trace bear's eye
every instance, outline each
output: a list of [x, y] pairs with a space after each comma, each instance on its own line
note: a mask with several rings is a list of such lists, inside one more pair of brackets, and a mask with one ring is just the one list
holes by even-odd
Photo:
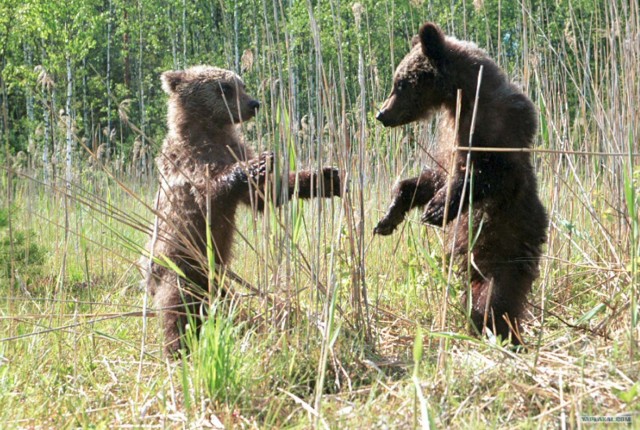
[[218, 85], [223, 95], [227, 96], [233, 93], [233, 87], [230, 85], [226, 83], [222, 83]]
[[400, 82], [396, 85], [396, 91], [398, 92], [402, 92], [405, 88], [405, 87], [404, 83]]

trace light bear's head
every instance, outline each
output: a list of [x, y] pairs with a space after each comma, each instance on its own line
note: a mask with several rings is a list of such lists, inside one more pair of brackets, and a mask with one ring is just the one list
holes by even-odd
[[222, 125], [233, 124], [248, 120], [255, 116], [260, 103], [247, 94], [244, 82], [236, 73], [224, 69], [208, 66], [195, 66], [184, 70], [164, 72], [161, 76], [163, 90], [171, 97], [169, 103], [190, 121], [199, 121]]

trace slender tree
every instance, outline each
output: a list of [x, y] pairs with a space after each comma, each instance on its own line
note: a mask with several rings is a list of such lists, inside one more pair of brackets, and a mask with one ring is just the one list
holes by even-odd
[[[27, 126], [28, 142], [27, 148], [30, 159], [30, 163], [32, 163], [32, 158], [35, 153], [34, 137], [32, 128], [35, 123], [34, 98], [32, 86], [27, 83], [25, 86], [25, 93], [27, 117], [28, 122]], [[28, 70], [32, 70], [33, 66], [33, 52], [29, 43], [25, 42], [23, 45], [25, 60]], [[29, 166], [33, 168], [33, 165]]]
[[43, 121], [44, 126], [42, 148], [43, 178], [43, 182], [48, 185], [50, 180], [49, 175], [52, 170], [50, 163], [50, 149], [52, 149], [52, 138], [53, 134], [51, 126], [51, 120], [52, 116], [50, 100], [50, 95], [54, 86], [54, 81], [43, 66], [37, 66], [35, 69], [38, 74], [38, 83], [41, 89], [41, 97]]
[[111, 118], [111, 105], [112, 101], [111, 84], [111, 49], [112, 29], [113, 13], [112, 0], [108, 0], [107, 30], [106, 53], [106, 81], [107, 103], [107, 111], [106, 154], [108, 160], [111, 156], [112, 149], [111, 146], [112, 127]]
[[73, 83], [73, 78], [70, 54], [67, 53], [66, 58], [67, 86], [65, 114], [66, 130], [66, 183], [67, 191], [70, 192], [73, 175], [73, 161], [74, 139], [72, 127], [73, 116], [72, 111]]
[[[139, 31], [138, 72], [139, 86], [139, 106], [140, 112], [141, 148], [145, 148], [146, 144], [145, 133], [146, 126], [145, 103], [144, 81], [143, 72], [143, 48], [144, 44], [143, 33], [143, 26], [139, 26]], [[142, 0], [138, 0], [139, 22], [144, 22], [144, 10]]]

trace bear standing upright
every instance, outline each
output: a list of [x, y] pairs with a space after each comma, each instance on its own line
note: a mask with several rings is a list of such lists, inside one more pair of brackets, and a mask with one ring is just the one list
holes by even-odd
[[[199, 315], [206, 314], [205, 299], [217, 291], [216, 276], [211, 276], [207, 253], [207, 223], [210, 228], [210, 241], [215, 260], [215, 272], [222, 273], [230, 262], [236, 210], [240, 202], [263, 211], [266, 198], [274, 196], [273, 204], [278, 205], [284, 200], [278, 197], [277, 189], [266, 187], [272, 177], [273, 155], [267, 152], [255, 157], [251, 149], [244, 145], [236, 124], [253, 118], [260, 104], [245, 92], [245, 85], [238, 75], [230, 71], [208, 66], [196, 66], [182, 71], [168, 71], [162, 74], [162, 87], [169, 96], [167, 121], [168, 133], [164, 141], [161, 153], [156, 160], [160, 182], [157, 200], [157, 228], [149, 246], [154, 258], [145, 282], [161, 315], [164, 331], [164, 353], [172, 356], [181, 346], [180, 337], [187, 323], [187, 314], [193, 315], [199, 324]], [[336, 169], [327, 167], [319, 174], [309, 171], [291, 173], [284, 180], [289, 197], [297, 196], [302, 198], [339, 196], [341, 192], [339, 175]]]
[[[456, 151], [455, 146], [468, 147], [480, 66], [483, 70], [471, 146], [475, 147], [524, 148], [531, 146], [537, 130], [536, 109], [530, 100], [510, 82], [492, 59], [474, 44], [446, 36], [434, 23], [425, 23], [414, 40], [412, 48], [396, 69], [392, 91], [376, 117], [387, 127], [398, 126], [428, 117], [436, 111], [444, 111], [439, 126], [437, 168], [424, 170], [419, 177], [401, 181], [394, 188], [393, 199], [387, 213], [374, 228], [374, 234], [390, 235], [412, 208], [426, 206], [421, 220], [425, 223], [441, 226], [460, 216], [456, 222], [457, 230], [451, 233], [453, 253], [461, 258], [461, 268], [470, 267], [471, 319], [478, 331], [488, 328], [494, 333], [517, 344], [522, 343], [518, 331], [527, 296], [538, 273], [542, 245], [546, 242], [547, 214], [537, 194], [536, 179], [529, 152], [471, 152], [469, 171], [466, 162], [468, 151]], [[459, 127], [456, 135], [455, 126], [458, 89], [461, 93]], [[469, 220], [472, 227], [471, 237], [477, 237], [469, 250]]]

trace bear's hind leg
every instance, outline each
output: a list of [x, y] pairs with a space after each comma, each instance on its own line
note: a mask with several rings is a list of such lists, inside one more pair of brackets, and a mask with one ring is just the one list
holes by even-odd
[[163, 332], [163, 351], [165, 357], [175, 357], [181, 346], [181, 335], [186, 325], [186, 320], [179, 292], [174, 285], [164, 283], [159, 285], [159, 291], [155, 298], [155, 305], [160, 315]]
[[502, 268], [494, 273], [494, 283], [491, 304], [494, 311], [495, 320], [495, 334], [500, 335], [503, 339], [507, 339], [511, 333], [511, 342], [515, 345], [521, 345], [521, 324], [526, 304], [526, 300], [536, 276], [523, 269], [520, 264], [515, 263], [511, 263], [512, 267]]
[[185, 343], [184, 338], [187, 328], [187, 324], [192, 324], [197, 334], [202, 323], [201, 312], [206, 311], [201, 300], [195, 294], [180, 289], [183, 288], [184, 281], [179, 279], [172, 282], [164, 282], [159, 285], [158, 291], [155, 297], [155, 306], [159, 311], [161, 319], [163, 331], [163, 350], [165, 357], [171, 357], [176, 358], [179, 350], [187, 346]]
[[514, 268], [512, 269], [500, 269], [489, 279], [473, 280], [471, 286], [473, 301], [471, 312], [471, 319], [478, 332], [482, 333], [485, 326], [493, 333], [503, 339], [509, 339], [513, 345], [521, 345], [520, 328], [527, 295], [535, 278]]

